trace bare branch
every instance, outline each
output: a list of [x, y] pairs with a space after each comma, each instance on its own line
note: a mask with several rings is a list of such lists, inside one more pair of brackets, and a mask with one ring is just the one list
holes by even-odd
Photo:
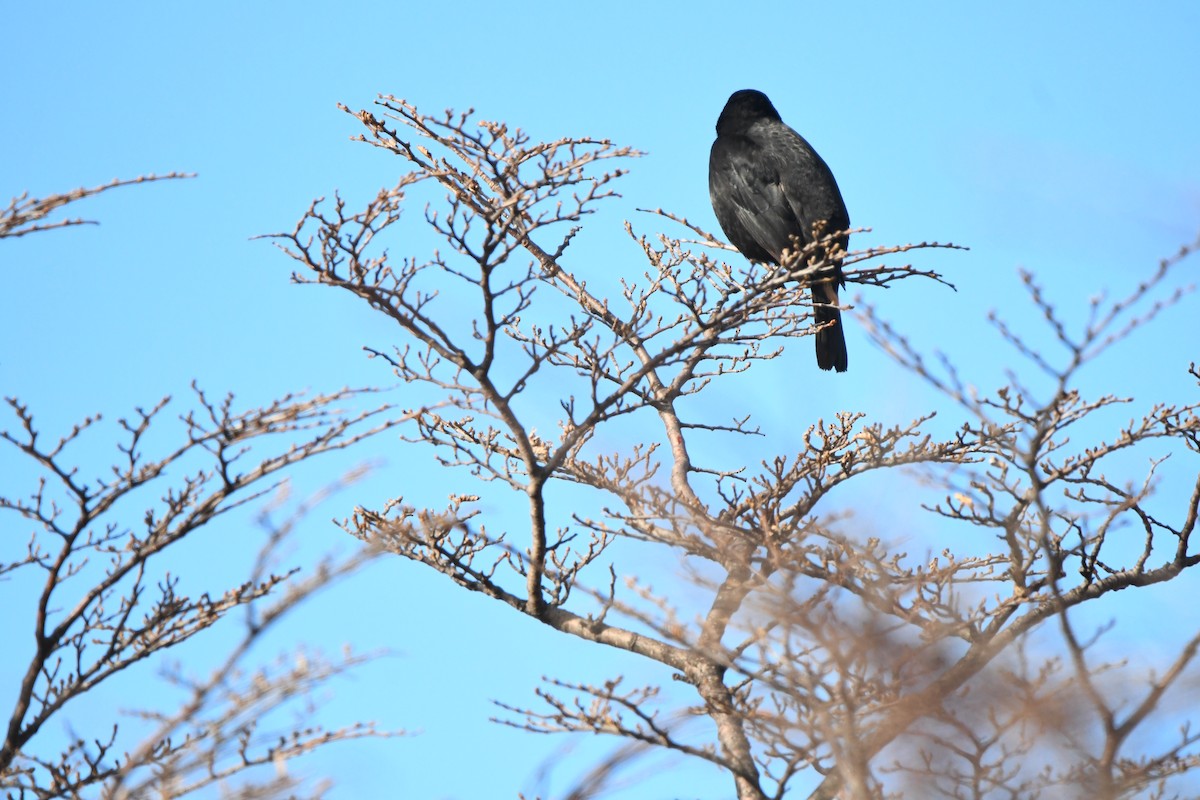
[[30, 233], [86, 224], [100, 224], [96, 221], [79, 218], [43, 222], [50, 214], [66, 205], [119, 187], [156, 181], [196, 177], [194, 173], [172, 172], [164, 175], [150, 174], [131, 179], [115, 179], [109, 183], [90, 188], [78, 188], [64, 193], [51, 195], [45, 198], [32, 198], [26, 193], [12, 199], [6, 208], [0, 209], [0, 238], [22, 236]]

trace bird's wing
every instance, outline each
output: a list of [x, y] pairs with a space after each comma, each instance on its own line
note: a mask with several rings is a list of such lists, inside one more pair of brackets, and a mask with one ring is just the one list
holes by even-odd
[[[797, 232], [802, 243], [811, 242], [814, 223], [825, 222], [825, 232], [845, 231], [850, 225], [847, 211], [835, 178], [827, 165], [803, 137], [785, 124], [777, 123], [762, 128], [758, 133], [764, 155], [772, 164], [771, 169], [778, 172], [784, 196], [801, 230]], [[846, 248], [848, 236], [841, 238], [841, 247]]]
[[753, 140], [745, 136], [720, 136], [713, 145], [710, 160], [710, 195], [717, 218], [731, 243], [752, 260], [778, 262], [783, 249], [792, 246], [790, 237], [800, 233], [792, 207], [785, 195], [780, 159], [774, 157]]

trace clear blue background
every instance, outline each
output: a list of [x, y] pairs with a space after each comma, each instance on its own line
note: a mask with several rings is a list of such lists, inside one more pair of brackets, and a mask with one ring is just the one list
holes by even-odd
[[[334, 106], [370, 107], [377, 93], [395, 94], [428, 111], [471, 107], [549, 140], [565, 134], [603, 136], [648, 152], [619, 187], [624, 196], [592, 219], [572, 250], [573, 267], [599, 281], [641, 274], [642, 262], [619, 228], [625, 217], [650, 233], [661, 223], [634, 210], [661, 206], [713, 229], [705, 171], [715, 119], [730, 91], [760, 88], [832, 165], [856, 224], [873, 228], [857, 245], [952, 239], [971, 251], [927, 256], [960, 290], [913, 282], [863, 293], [922, 348], [944, 348], [986, 390], [1014, 359], [988, 331], [983, 315], [993, 307], [1030, 326], [1015, 268], [1034, 269], [1061, 305], [1079, 310], [1098, 291], [1122, 294], [1200, 229], [1199, 6], [1194, 3], [768, 3], [466, 3], [7, 4], [3, 13], [6, 78], [0, 90], [0, 193], [41, 195], [151, 172], [192, 171], [198, 179], [117, 190], [68, 210], [103, 224], [0, 242], [0, 391], [28, 401], [47, 429], [58, 432], [95, 410], [115, 417], [170, 393], [182, 398], [191, 379], [252, 404], [293, 389], [391, 382], [359, 348], [396, 341], [387, 325], [331, 291], [289, 284], [290, 262], [254, 235], [289, 230], [312, 198], [340, 190], [353, 208], [393, 181], [404, 165], [388, 154], [347, 140], [360, 126]], [[349, 582], [317, 606], [293, 635], [335, 649], [344, 641], [397, 653], [336, 688], [330, 722], [361, 716], [425, 731], [418, 737], [337, 749], [309, 768], [334, 775], [333, 797], [492, 797], [561, 791], [571, 768], [541, 779], [537, 767], [564, 742], [488, 725], [491, 698], [526, 703], [540, 675], [597, 681], [617, 672], [667, 682], [667, 675], [553, 634], [394, 558]], [[807, 425], [845, 407], [900, 421], [931, 407], [932, 398], [851, 327], [851, 373], [831, 377], [813, 369], [808, 344], [712, 396], [720, 404], [754, 398], [756, 419], [784, 452]], [[1096, 379], [1141, 401], [1195, 397], [1183, 368], [1199, 355], [1195, 299], [1167, 313], [1157, 334], [1122, 344]], [[369, 500], [402, 493], [433, 505], [464, 481], [428, 468], [428, 454], [400, 448], [392, 437], [354, 457], [386, 460], [364, 491]], [[675, 776], [663, 771], [623, 796], [728, 797], [726, 780], [702, 769]], [[196, 551], [224, 565], [254, 537], [228, 531]], [[5, 598], [4, 640], [23, 647], [22, 617]], [[432, 246], [413, 216], [403, 254], [426, 255]], [[79, 458], [102, 463], [114, 432], [95, 434]], [[316, 551], [337, 543], [337, 532], [314, 522], [306, 533]], [[336, 498], [318, 516], [342, 516], [362, 495]], [[883, 519], [885, 503], [857, 500], [867, 521]], [[306, 474], [312, 488], [350, 463]], [[5, 538], [27, 534], [0, 520]]]

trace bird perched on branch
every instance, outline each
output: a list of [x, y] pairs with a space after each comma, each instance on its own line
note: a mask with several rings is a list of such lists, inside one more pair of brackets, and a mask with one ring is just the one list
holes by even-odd
[[[817, 240], [824, 234], [839, 234], [832, 240], [842, 252], [848, 245], [849, 216], [832, 171], [804, 138], [784, 123], [767, 96], [756, 90], [740, 90], [731, 95], [717, 121], [717, 137], [711, 149], [709, 171], [710, 198], [719, 224], [731, 244], [752, 261], [780, 264], [785, 249], [794, 251], [814, 241], [814, 225], [818, 229]], [[848, 360], [837, 291], [844, 283], [840, 258], [818, 251], [812, 261], [827, 259], [827, 266], [808, 280], [812, 287], [815, 321], [824, 327], [816, 333], [816, 355], [820, 369], [846, 372]]]

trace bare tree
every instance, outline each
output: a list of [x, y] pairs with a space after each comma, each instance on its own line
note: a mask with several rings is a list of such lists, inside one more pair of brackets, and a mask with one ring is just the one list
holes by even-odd
[[[12, 423], [0, 431], [9, 466], [0, 489], [0, 511], [6, 519], [0, 557], [4, 615], [27, 621], [26, 635], [4, 643], [4, 660], [24, 667], [19, 685], [12, 687], [0, 753], [0, 788], [8, 798], [111, 798], [180, 797], [219, 784], [224, 796], [248, 798], [320, 796], [324, 788], [299, 780], [287, 770], [287, 761], [329, 743], [388, 734], [365, 722], [330, 728], [312, 722], [312, 690], [366, 658], [349, 651], [335, 658], [304, 648], [276, 663], [255, 667], [249, 651], [314, 594], [378, 556], [370, 546], [299, 569], [279, 564], [298, 523], [324, 494], [298, 504], [286, 500], [288, 470], [313, 458], [349, 448], [407, 418], [373, 391], [345, 389], [320, 395], [287, 395], [262, 407], [238, 411], [232, 395], [214, 399], [194, 386], [194, 399], [171, 427], [169, 398], [118, 421], [119, 437], [110, 469], [92, 477], [81, 449], [104, 428], [97, 414], [60, 435], [44, 432], [30, 409], [14, 397], [6, 400]], [[263, 543], [247, 579], [220, 592], [187, 593], [170, 557], [179, 545], [249, 504], [267, 504], [259, 519]], [[73, 701], [154, 664], [183, 701], [172, 710], [138, 707], [139, 693], [98, 730], [71, 722]], [[152, 176], [27, 202], [15, 200], [0, 219], [0, 237], [77, 224], [79, 220], [41, 223], [48, 213], [78, 199]], [[221, 626], [225, 631], [211, 671], [164, 661], [168, 652]], [[329, 486], [327, 492], [350, 486], [359, 475], [355, 470]], [[67, 725], [76, 733], [63, 745], [50, 730]]]
[[[662, 748], [716, 765], [729, 776], [738, 798], [875, 797], [906, 791], [921, 798], [1168, 796], [1197, 763], [1196, 735], [1165, 694], [1185, 690], [1200, 632], [1151, 676], [1101, 659], [1096, 631], [1077, 621], [1076, 610], [1114, 592], [1172, 580], [1200, 559], [1191, 545], [1200, 493], [1153, 503], [1155, 472], [1130, 482], [1124, 453], [1174, 454], [1194, 476], [1200, 432], [1195, 403], [1148, 405], [1106, 432], [1106, 412], [1127, 401], [1115, 394], [1088, 397], [1078, 389], [1078, 373], [1182, 296], [1168, 287], [1187, 250], [1166, 261], [1125, 299], [1095, 301], [1083, 330], [1074, 330], [1030, 276], [1029, 297], [1048, 325], [1049, 341], [995, 319], [1002, 337], [1049, 381], [977, 393], [947, 361], [933, 364], [870, 308], [858, 315], [884, 349], [944, 397], [955, 426], [945, 429], [929, 414], [897, 426], [849, 413], [809, 423], [800, 450], [751, 462], [738, 447], [725, 448], [724, 463], [697, 463], [692, 454], [703, 436], [753, 437], [752, 403], [718, 411], [690, 399], [777, 356], [789, 341], [815, 333], [804, 289], [813, 252], [797, 252], [778, 269], [725, 262], [722, 242], [685, 219], [660, 211], [655, 218], [689, 238], [629, 232], [646, 259], [611, 292], [568, 251], [581, 219], [609, 196], [633, 150], [587, 137], [538, 142], [522, 131], [462, 114], [427, 115], [395, 97], [382, 97], [380, 114], [349, 110], [367, 129], [361, 140], [400, 157], [411, 169], [359, 210], [317, 200], [279, 244], [300, 266], [294, 280], [343, 288], [395, 323], [402, 345], [366, 348], [405, 382], [431, 388], [449, 406], [417, 413], [412, 440], [480, 482], [464, 488], [464, 473], [449, 472], [446, 505], [420, 508], [398, 497], [381, 508], [358, 508], [344, 528], [561, 632], [661, 664], [664, 685], [629, 687], [617, 676], [600, 685], [555, 679], [538, 692], [540, 705], [505, 705], [508, 723], [533, 731], [614, 734], [637, 746]], [[897, 543], [860, 528], [838, 494], [885, 471], [918, 472], [932, 489], [929, 518], [954, 531], [953, 544], [932, 558], [911, 557]], [[682, 606], [636, 577], [642, 571], [610, 563], [626, 546], [644, 553], [673, 551], [686, 559], [706, 600]], [[940, 275], [889, 260], [899, 253], [946, 245], [924, 243], [848, 253], [843, 260], [848, 282], [877, 286]], [[425, 260], [391, 258], [405, 201], [425, 184], [439, 188], [423, 219], [447, 246]], [[507, 531], [480, 512], [479, 494], [496, 503], [497, 487], [526, 511], [529, 525]], [[571, 797], [597, 792], [617, 763], [599, 767]], [[671, 705], [670, 681], [690, 685], [693, 698]], [[1066, 356], [1046, 355], [1055, 342]]]
[[[0, 784], [12, 797], [177, 797], [245, 774], [236, 795], [249, 798], [300, 791], [281, 763], [324, 743], [375, 733], [370, 727], [262, 731], [264, 713], [357, 661], [304, 658], [251, 674], [242, 665], [253, 643], [304, 598], [383, 549], [419, 563], [558, 632], [640, 656], [663, 670], [659, 685], [550, 679], [534, 701], [504, 704], [504, 723], [531, 731], [614, 735], [622, 744], [568, 795], [579, 799], [601, 793], [628, 760], [653, 748], [717, 766], [740, 797], [1123, 797], [1180, 795], [1200, 755], [1187, 708], [1200, 632], [1190, 621], [1181, 647], [1160, 661], [1122, 662], [1104, 650], [1103, 628], [1084, 613], [1112, 593], [1172, 581], [1200, 558], [1189, 544], [1200, 504], [1197, 403], [1152, 403], [1114, 424], [1113, 412], [1133, 399], [1082, 391], [1080, 374], [1186, 294], [1171, 288], [1188, 249], [1167, 260], [1121, 300], [1096, 299], [1078, 330], [1028, 275], [1029, 301], [1047, 323], [1047, 338], [996, 317], [998, 333], [1036, 374], [981, 393], [945, 359], [930, 359], [869, 306], [857, 314], [884, 350], [946, 402], [902, 425], [847, 412], [807, 423], [796, 452], [780, 453], [752, 422], [753, 397], [731, 410], [700, 401], [815, 330], [805, 280], [824, 265], [809, 262], [837, 233], [769, 269], [723, 258], [728, 246], [684, 218], [659, 210], [649, 218], [682, 235], [629, 233], [646, 260], [607, 288], [570, 250], [581, 219], [610, 196], [633, 150], [586, 137], [536, 143], [527, 133], [453, 112], [431, 116], [388, 96], [379, 115], [359, 110], [365, 141], [402, 158], [411, 169], [359, 211], [318, 200], [277, 244], [300, 265], [295, 280], [344, 288], [396, 324], [400, 344], [365, 349], [434, 402], [405, 415], [389, 405], [345, 412], [369, 391], [286, 398], [243, 412], [201, 393], [181, 416], [180, 443], [148, 458], [148, 430], [161, 431], [164, 403], [120, 422], [124, 437], [111, 472], [87, 481], [70, 453], [96, 420], [46, 439], [23, 403], [8, 401], [15, 423], [1, 438], [32, 468], [27, 486], [0, 492], [0, 506], [31, 526], [23, 551], [0, 562], [0, 576], [37, 575], [33, 646], [0, 752]], [[447, 502], [428, 508], [398, 497], [378, 508], [358, 507], [341, 525], [371, 549], [303, 575], [273, 567], [290, 522], [274, 526], [249, 581], [216, 595], [187, 596], [161, 567], [163, 553], [195, 531], [275, 492], [288, 468], [404, 424], [412, 447], [431, 447], [447, 470]], [[83, 736], [57, 751], [45, 744], [46, 722], [65, 715], [69, 701], [206, 631], [236, 611], [247, 612], [243, 631], [208, 678], [167, 670], [188, 698], [176, 711], [143, 711], [139, 746], [119, 745], [116, 732]], [[845, 493], [889, 473], [924, 485], [929, 522], [949, 544], [930, 557], [910, 556], [905, 538], [923, 532], [875, 532], [847, 508]], [[944, 278], [891, 257], [948, 245], [923, 243], [845, 253], [846, 279], [868, 287]], [[424, 260], [391, 257], [405, 201], [428, 186], [438, 194], [423, 221], [447, 246]], [[16, 235], [70, 223], [42, 223], [48, 212], [106, 186], [40, 201], [14, 200], [0, 232]], [[646, 554], [671, 553], [688, 566], [686, 591], [665, 591]], [[512, 530], [483, 513], [481, 496], [518, 505], [526, 522]], [[1164, 470], [1178, 464], [1191, 486], [1185, 497], [1154, 495]], [[700, 460], [696, 453], [716, 436], [738, 443]], [[1150, 472], [1130, 479], [1133, 455], [1150, 459]], [[135, 504], [144, 511], [137, 526], [119, 514]], [[158, 501], [137, 499], [161, 484]], [[252, 767], [280, 769], [263, 780]]]

